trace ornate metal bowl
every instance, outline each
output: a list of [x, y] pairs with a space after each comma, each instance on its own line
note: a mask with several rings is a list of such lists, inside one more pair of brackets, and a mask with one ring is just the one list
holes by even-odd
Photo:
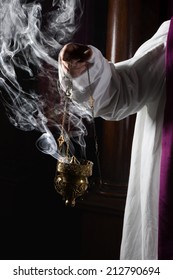
[[65, 205], [69, 206], [74, 207], [76, 202], [76, 198], [83, 195], [86, 191], [88, 187], [88, 177], [92, 175], [93, 164], [91, 161], [85, 160], [77, 161], [73, 156], [71, 160], [69, 163], [65, 162], [58, 161], [57, 165], [57, 169], [55, 179], [55, 188], [58, 193], [62, 196], [65, 201]]

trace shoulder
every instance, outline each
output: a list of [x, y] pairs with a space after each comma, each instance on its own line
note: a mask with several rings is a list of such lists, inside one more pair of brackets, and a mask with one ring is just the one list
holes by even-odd
[[168, 33], [170, 24], [170, 20], [163, 22], [160, 26], [156, 32], [151, 38], [141, 45], [137, 51], [136, 50], [135, 56], [139, 55], [143, 55], [149, 52], [155, 51], [157, 49], [161, 47], [162, 49], [166, 46], [167, 38]]

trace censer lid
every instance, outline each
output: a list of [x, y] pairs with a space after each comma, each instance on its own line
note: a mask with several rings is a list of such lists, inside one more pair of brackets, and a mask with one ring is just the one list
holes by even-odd
[[70, 160], [69, 162], [65, 162], [59, 161], [57, 163], [57, 171], [61, 173], [67, 173], [71, 175], [78, 176], [80, 175], [83, 176], [87, 177], [92, 176], [93, 162], [88, 160], [82, 159], [77, 159], [73, 156]]

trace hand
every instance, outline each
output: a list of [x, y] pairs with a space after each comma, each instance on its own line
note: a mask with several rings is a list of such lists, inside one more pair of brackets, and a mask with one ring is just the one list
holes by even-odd
[[79, 76], [86, 70], [89, 63], [88, 61], [92, 54], [92, 51], [88, 46], [79, 44], [69, 43], [70, 44], [66, 44], [62, 49], [60, 53], [60, 61], [62, 65], [64, 71], [67, 72], [74, 78]]

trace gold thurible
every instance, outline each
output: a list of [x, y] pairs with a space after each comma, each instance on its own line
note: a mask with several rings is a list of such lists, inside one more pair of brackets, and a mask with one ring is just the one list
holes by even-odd
[[63, 116], [62, 125], [62, 131], [57, 141], [60, 153], [65, 146], [65, 153], [64, 160], [58, 160], [57, 165], [55, 178], [54, 180], [55, 188], [58, 194], [60, 194], [65, 201], [65, 205], [68, 206], [74, 207], [76, 203], [76, 199], [81, 196], [84, 195], [88, 188], [89, 182], [88, 177], [92, 176], [93, 162], [83, 159], [77, 159], [74, 155], [70, 156], [69, 153], [69, 144], [65, 137], [63, 133], [65, 124], [65, 122], [68, 118], [67, 114], [68, 108], [67, 103], [69, 102], [70, 92], [69, 87], [66, 92], [66, 97]]
[[79, 163], [73, 155], [69, 163], [59, 161], [57, 164], [57, 168], [55, 180], [55, 188], [57, 192], [61, 195], [65, 201], [65, 205], [68, 206], [74, 207], [76, 202], [76, 198], [83, 195], [86, 191], [88, 187], [88, 177], [92, 175], [92, 170], [93, 164], [91, 161], [83, 160]]

